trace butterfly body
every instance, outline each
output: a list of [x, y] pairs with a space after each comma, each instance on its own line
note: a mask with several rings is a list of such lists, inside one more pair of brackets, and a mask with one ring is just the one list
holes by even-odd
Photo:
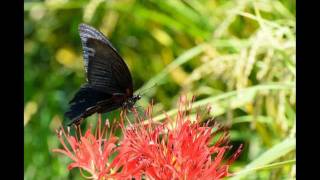
[[87, 79], [87, 81], [78, 91], [70, 102], [70, 108], [65, 114], [72, 122], [68, 124], [80, 124], [83, 119], [95, 113], [104, 113], [112, 111], [121, 107], [125, 109], [131, 109], [134, 105], [141, 97], [140, 95], [133, 95], [133, 84], [130, 72], [124, 61], [110, 42], [103, 34], [92, 27], [82, 24], [79, 27], [80, 36], [82, 44], [83, 50], [84, 65]]

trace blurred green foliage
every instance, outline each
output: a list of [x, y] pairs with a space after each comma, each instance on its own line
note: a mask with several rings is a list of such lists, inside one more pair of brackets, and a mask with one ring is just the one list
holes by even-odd
[[219, 122], [231, 126], [231, 143], [236, 145], [244, 143], [245, 148], [241, 156], [231, 169], [238, 174], [233, 179], [295, 179], [295, 93], [296, 65], [295, 50], [295, 14], [296, 2], [292, 0], [273, 1], [269, 0], [165, 0], [161, 1], [151, 0], [60, 0], [24, 1], [24, 66], [25, 70], [24, 111], [24, 164], [25, 180], [42, 179], [79, 179], [79, 170], [68, 171], [66, 167], [69, 162], [67, 158], [53, 154], [51, 150], [60, 146], [54, 131], [63, 120], [63, 114], [68, 106], [68, 102], [79, 87], [85, 80], [82, 59], [82, 52], [80, 40], [77, 30], [79, 24], [85, 22], [99, 29], [106, 34], [125, 60], [132, 73], [136, 89], [143, 90], [157, 83], [156, 87], [149, 90], [139, 104], [144, 107], [153, 99], [155, 103], [155, 118], [161, 121], [163, 109], [174, 115], [179, 95], [184, 94], [197, 96], [195, 106], [202, 106], [210, 103], [213, 107], [213, 114]]

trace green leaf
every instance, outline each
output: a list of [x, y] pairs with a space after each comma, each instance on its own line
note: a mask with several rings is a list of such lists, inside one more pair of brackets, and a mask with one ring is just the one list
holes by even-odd
[[[281, 83], [275, 83], [271, 84], [263, 84], [249, 87], [249, 88], [242, 89], [234, 91], [227, 92], [216, 96], [197, 101], [193, 103], [192, 108], [195, 109], [201, 106], [212, 105], [213, 109], [213, 115], [215, 116], [223, 114], [225, 111], [225, 109], [220, 108], [218, 102], [227, 100], [231, 100], [240, 96], [240, 95], [245, 96], [243, 95], [249, 93], [251, 98], [253, 98], [252, 94], [253, 92], [255, 93], [259, 91], [272, 90], [280, 90], [289, 89], [289, 90], [295, 87], [293, 83], [289, 83], [285, 84]], [[165, 118], [166, 116], [164, 113], [153, 118], [155, 121], [159, 121]], [[245, 102], [241, 104], [238, 103], [228, 108], [231, 109], [237, 108], [243, 106], [247, 101], [248, 100], [242, 102]], [[171, 116], [177, 114], [178, 110], [177, 108], [167, 112], [167, 115]]]
[[268, 163], [270, 163], [285, 155], [294, 150], [295, 150], [296, 144], [296, 139], [294, 138], [287, 138], [280, 143], [272, 147], [272, 148], [265, 152], [246, 166], [244, 169], [239, 172], [236, 173], [237, 175], [229, 179], [232, 180], [239, 180], [239, 179], [244, 177], [254, 170], [251, 169], [261, 169], [272, 166]]
[[[177, 58], [170, 64], [164, 69], [154, 77], [151, 79], [146, 83], [139, 89], [137, 90], [138, 92], [142, 90], [146, 89], [156, 84], [161, 82], [169, 73], [181, 65], [187, 62], [204, 51], [205, 50], [204, 46], [206, 45], [202, 44], [188, 50]], [[151, 96], [150, 94], [147, 95]]]
[[291, 160], [283, 161], [270, 164], [262, 166], [249, 169], [240, 171], [240, 172], [235, 174], [236, 176], [246, 173], [251, 173], [255, 171], [264, 170], [266, 170], [276, 168], [282, 167], [288, 165], [292, 165], [296, 163], [296, 160], [294, 159]]

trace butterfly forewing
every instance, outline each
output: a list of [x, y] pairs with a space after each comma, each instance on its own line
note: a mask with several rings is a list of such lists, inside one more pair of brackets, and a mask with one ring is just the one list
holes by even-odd
[[117, 93], [121, 93], [125, 94], [127, 89], [130, 89], [132, 92], [132, 81], [131, 76], [126, 64], [122, 63], [123, 60], [118, 58], [114, 51], [109, 48], [104, 47], [107, 45], [101, 41], [94, 39], [88, 39], [87, 44], [90, 48], [94, 49], [93, 55], [89, 55], [89, 59], [87, 76], [89, 84], [94, 88], [112, 94]]
[[128, 68], [124, 61], [120, 56], [112, 45], [102, 33], [87, 25], [81, 24], [79, 27], [80, 37], [81, 37], [84, 53], [83, 52], [84, 59], [84, 63], [87, 74], [87, 79], [89, 83], [92, 87], [105, 92], [112, 93], [125, 93], [129, 89], [132, 93], [132, 78]]
[[102, 33], [96, 30], [92, 27], [88, 25], [84, 24], [80, 24], [79, 27], [79, 32], [82, 44], [83, 50], [83, 54], [85, 70], [87, 73], [88, 68], [89, 56], [90, 53], [91, 55], [91, 48], [87, 47], [87, 41], [89, 38], [94, 39], [96, 39], [104, 42], [105, 43], [116, 52], [116, 50], [111, 43], [107, 40]]

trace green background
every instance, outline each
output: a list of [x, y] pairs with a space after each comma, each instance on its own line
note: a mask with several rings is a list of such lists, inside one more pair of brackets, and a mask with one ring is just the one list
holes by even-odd
[[[48, 0], [44, 1], [24, 1], [24, 63], [25, 73], [24, 84], [24, 174], [25, 180], [38, 179], [77, 179], [80, 172], [76, 169], [70, 172], [66, 168], [70, 160], [65, 157], [51, 153], [52, 149], [60, 146], [55, 131], [64, 119], [63, 114], [68, 107], [68, 102], [76, 91], [85, 80], [83, 67], [81, 43], [77, 29], [79, 24], [84, 22], [95, 27], [104, 33], [118, 50], [130, 68], [134, 81], [134, 89], [140, 92], [157, 83], [154, 88], [149, 89], [138, 104], [144, 107], [153, 99], [155, 104], [154, 116], [161, 121], [164, 109], [173, 115], [180, 95], [196, 96], [195, 106], [204, 106], [208, 103], [212, 105], [213, 114], [220, 123], [230, 126], [231, 142], [236, 147], [242, 142], [245, 148], [240, 157], [232, 166], [231, 170], [238, 173], [235, 179], [295, 179], [295, 122], [296, 102], [295, 93], [296, 65], [295, 26], [296, 2], [292, 0], [198, 0], [165, 0], [161, 1], [125, 0]], [[88, 119], [89, 122], [96, 122], [96, 114]]]

